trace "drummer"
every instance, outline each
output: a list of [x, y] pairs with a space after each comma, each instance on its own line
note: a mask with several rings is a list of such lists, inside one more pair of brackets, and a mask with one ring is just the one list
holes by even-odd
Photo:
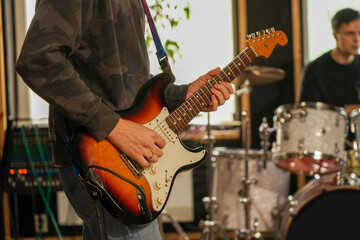
[[[321, 102], [340, 107], [344, 107], [348, 115], [351, 111], [360, 107], [360, 57], [359, 53], [360, 37], [360, 12], [350, 8], [346, 8], [337, 12], [332, 19], [332, 25], [333, 35], [336, 41], [336, 48], [324, 53], [306, 66], [302, 77], [302, 81], [299, 98], [299, 102]], [[349, 133], [347, 142], [355, 140], [353, 134]], [[347, 148], [349, 150], [350, 143]]]
[[329, 104], [344, 107], [348, 113], [355, 108], [360, 107], [360, 56], [358, 52], [360, 43], [360, 14], [358, 11], [348, 8], [339, 11], [333, 16], [332, 23], [333, 35], [336, 41], [336, 47], [333, 49], [323, 54], [315, 60], [307, 65], [303, 73], [302, 83], [300, 92], [299, 101], [323, 102]]

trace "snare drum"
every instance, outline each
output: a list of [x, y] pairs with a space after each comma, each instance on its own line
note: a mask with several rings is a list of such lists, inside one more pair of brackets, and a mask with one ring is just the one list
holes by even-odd
[[358, 180], [351, 181], [349, 177], [342, 185], [338, 185], [334, 175], [327, 175], [317, 179], [313, 179], [295, 194], [282, 211], [279, 227], [278, 238], [284, 240], [294, 240], [345, 239], [359, 239], [359, 224], [357, 220], [360, 215], [360, 189]]
[[[276, 167], [274, 163], [269, 156], [265, 158], [264, 151], [251, 149], [248, 152], [248, 178], [257, 181], [249, 186], [250, 190], [248, 194], [250, 198], [250, 218], [249, 222], [252, 228], [256, 217], [260, 225], [258, 231], [271, 234], [275, 232], [272, 210], [277, 209], [285, 204], [289, 191], [290, 173]], [[215, 214], [214, 218], [221, 223], [224, 228], [230, 230], [241, 229], [245, 229], [246, 223], [244, 205], [240, 200], [244, 193], [243, 180], [245, 177], [245, 149], [233, 149], [222, 147], [214, 147], [213, 154], [216, 159], [216, 174], [214, 174], [215, 180], [216, 197], [219, 207]]]
[[343, 167], [346, 156], [344, 146], [347, 133], [347, 115], [344, 109], [323, 103], [317, 102], [303, 102], [299, 104], [289, 104], [280, 106], [275, 110], [274, 121], [274, 125], [277, 129], [276, 136], [276, 143], [272, 149], [272, 154], [273, 158], [276, 162], [277, 166], [293, 173], [298, 174], [312, 175], [317, 174], [326, 174], [340, 171]]

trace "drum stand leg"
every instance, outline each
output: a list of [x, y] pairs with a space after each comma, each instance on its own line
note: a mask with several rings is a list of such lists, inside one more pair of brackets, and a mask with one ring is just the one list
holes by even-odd
[[164, 235], [163, 224], [163, 219], [161, 219], [165, 216], [169, 219], [171, 224], [178, 234], [179, 236], [178, 240], [188, 240], [190, 239], [181, 226], [177, 220], [170, 214], [165, 210], [163, 210], [158, 219], [159, 229], [163, 240], [164, 239], [165, 239]]
[[210, 125], [209, 112], [208, 115], [208, 134], [205, 138], [206, 143], [207, 142], [210, 161], [211, 171], [211, 186], [210, 193], [211, 197], [204, 197], [202, 201], [203, 201], [205, 208], [207, 213], [206, 220], [201, 220], [199, 224], [200, 229], [202, 229], [201, 236], [201, 240], [216, 240], [215, 236], [217, 232], [220, 232], [224, 238], [224, 239], [229, 240], [220, 222], [214, 219], [216, 213], [219, 207], [216, 197], [217, 185], [216, 186], [217, 180], [217, 169], [216, 158], [212, 154], [212, 150], [214, 146], [215, 139], [211, 136], [210, 131]]
[[236, 234], [242, 239], [250, 240], [255, 239], [262, 239], [261, 233], [257, 229], [259, 223], [256, 218], [253, 225], [254, 230], [250, 230], [250, 222], [251, 218], [250, 213], [251, 208], [250, 187], [251, 184], [256, 183], [256, 180], [249, 178], [248, 160], [249, 142], [248, 130], [249, 120], [248, 115], [246, 111], [242, 111], [242, 117], [244, 118], [243, 122], [245, 122], [245, 129], [244, 133], [245, 135], [244, 139], [245, 147], [245, 153], [244, 160], [245, 166], [245, 176], [242, 180], [243, 187], [243, 191], [239, 191], [239, 201], [244, 205], [245, 219], [245, 229], [238, 230]]

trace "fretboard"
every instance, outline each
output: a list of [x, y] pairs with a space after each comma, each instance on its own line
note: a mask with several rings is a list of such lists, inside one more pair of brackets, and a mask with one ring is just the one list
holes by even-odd
[[211, 90], [215, 84], [225, 81], [226, 82], [232, 82], [236, 77], [240, 75], [253, 60], [257, 58], [257, 54], [255, 52], [251, 47], [246, 47], [240, 54], [236, 56], [234, 60], [225, 67], [215, 76], [209, 80], [197, 91], [175, 110], [165, 119], [168, 125], [173, 132], [177, 134], [185, 127], [189, 124], [189, 122], [201, 112], [210, 103], [212, 94]]

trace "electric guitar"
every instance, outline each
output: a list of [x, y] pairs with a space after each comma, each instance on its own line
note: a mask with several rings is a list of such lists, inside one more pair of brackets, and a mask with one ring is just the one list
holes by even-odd
[[119, 112], [122, 118], [141, 124], [159, 133], [166, 140], [166, 145], [163, 149], [163, 156], [155, 163], [146, 168], [142, 168], [141, 166], [106, 139], [98, 142], [84, 131], [78, 130], [71, 139], [74, 166], [90, 192], [91, 196], [95, 199], [99, 199], [111, 214], [120, 221], [150, 222], [160, 215], [165, 206], [171, 192], [173, 184], [178, 173], [195, 168], [205, 160], [206, 150], [203, 146], [192, 149], [186, 147], [178, 136], [181, 130], [211, 102], [211, 89], [215, 84], [223, 81], [230, 82], [236, 78], [257, 57], [268, 58], [276, 46], [284, 46], [287, 42], [287, 36], [281, 31], [276, 31], [272, 28], [257, 34], [248, 35], [246, 43], [247, 47], [230, 63], [211, 79], [174, 111], [170, 112], [165, 106], [163, 91], [170, 81], [169, 75], [162, 73], [149, 80], [139, 91], [132, 106], [127, 110]]

